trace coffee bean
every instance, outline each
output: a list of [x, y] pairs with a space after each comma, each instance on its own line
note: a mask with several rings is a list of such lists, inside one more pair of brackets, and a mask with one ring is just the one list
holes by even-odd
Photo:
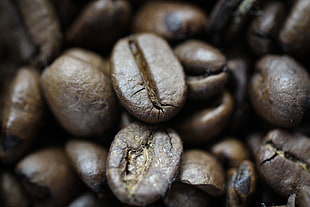
[[27, 33], [30, 37], [34, 44], [38, 49], [37, 54], [34, 59], [34, 64], [41, 66], [46, 66], [57, 54], [61, 48], [62, 42], [62, 35], [60, 26], [54, 9], [50, 1], [46, 0], [17, 0], [16, 5], [20, 12], [27, 29]]
[[111, 60], [111, 73], [112, 83], [117, 96], [121, 103], [130, 114], [145, 122], [156, 123], [166, 121], [173, 117], [181, 108], [185, 102], [186, 88], [184, 75], [182, 67], [174, 55], [167, 43], [161, 38], [152, 34], [140, 34], [120, 40], [113, 49]]
[[170, 207], [204, 207], [208, 206], [208, 198], [206, 194], [201, 190], [191, 185], [186, 184], [178, 182], [174, 182], [169, 190], [166, 195], [164, 199], [165, 206]]
[[38, 132], [42, 121], [44, 108], [40, 85], [40, 77], [38, 72], [33, 68], [29, 67], [25, 67], [19, 69], [13, 80], [8, 88], [7, 95], [4, 101], [4, 105], [2, 117], [2, 129], [0, 143], [1, 143], [0, 152], [0, 160], [7, 163], [15, 161], [23, 155], [29, 148]]
[[303, 55], [307, 54], [310, 48], [310, 31], [309, 26], [310, 28], [310, 2], [306, 0], [300, 0], [296, 1], [287, 18], [283, 25], [279, 35], [279, 39], [285, 52], [287, 52], [302, 56]]
[[212, 103], [211, 106], [204, 103], [204, 107], [201, 109], [197, 107], [193, 107], [196, 109], [194, 112], [190, 113], [183, 118], [177, 123], [177, 127], [178, 131], [185, 142], [186, 143], [195, 144], [199, 144], [204, 143], [219, 135], [223, 131], [226, 126], [233, 111], [233, 100], [231, 96], [228, 92], [224, 92], [220, 97], [213, 101], [213, 105]]
[[6, 56], [5, 59], [9, 59], [10, 61], [15, 63], [18, 67], [22, 64], [26, 64], [28, 62], [32, 59], [36, 52], [36, 48], [31, 39], [27, 34], [27, 32], [24, 27], [22, 20], [19, 15], [19, 12], [12, 1], [8, 0], [2, 0], [0, 3], [0, 30], [6, 32], [1, 32], [0, 37], [0, 41], [1, 49]]
[[212, 34], [213, 38], [212, 38], [214, 42], [218, 42], [221, 38], [220, 36], [222, 36], [221, 34], [223, 30], [228, 23], [234, 10], [238, 6], [241, 1], [242, 0], [220, 0], [218, 1], [217, 1], [215, 6], [212, 10], [212, 11], [208, 25], [208, 30], [209, 34]]
[[256, 175], [254, 165], [251, 161], [247, 160], [246, 160], [241, 163], [240, 164], [238, 168], [236, 168], [229, 170], [228, 175], [228, 179], [226, 199], [226, 206], [229, 207], [236, 207], [247, 206], [248, 199], [251, 197], [254, 192], [256, 187]]
[[178, 58], [184, 67], [186, 74], [186, 82], [188, 86], [188, 97], [192, 99], [206, 99], [223, 92], [228, 76], [226, 64], [226, 58], [220, 51], [204, 42], [196, 40], [189, 40], [182, 43], [175, 48], [175, 53]]
[[109, 186], [118, 199], [127, 204], [140, 206], [144, 206], [153, 202], [164, 196], [168, 188], [172, 182], [178, 171], [178, 167], [180, 163], [183, 149], [181, 141], [178, 135], [172, 129], [165, 129], [155, 125], [146, 125], [141, 123], [135, 122], [118, 132], [113, 141], [110, 148], [107, 161], [107, 177]]
[[310, 105], [310, 77], [306, 70], [297, 62], [292, 58], [288, 56], [284, 56], [268, 55], [259, 60], [256, 65], [257, 73], [252, 78], [249, 90], [251, 102], [256, 112], [263, 118], [274, 125], [284, 127], [292, 127], [297, 125], [303, 117], [305, 112]]
[[179, 173], [178, 178], [179, 181], [188, 184], [193, 185], [201, 189], [207, 193], [213, 196], [218, 196], [224, 193], [225, 188], [224, 177], [224, 173], [222, 168], [219, 162], [210, 154], [204, 151], [200, 150], [189, 150], [184, 152], [182, 159], [182, 162]]
[[36, 199], [36, 205], [43, 206], [63, 206], [69, 203], [75, 194], [78, 189], [77, 186], [78, 183], [74, 173], [70, 167], [69, 161], [66, 156], [62, 149], [58, 148], [47, 148], [30, 154], [25, 157], [17, 164], [16, 168], [16, 172], [22, 180], [23, 186], [29, 195]]
[[253, 52], [254, 52], [258, 55], [262, 55], [276, 52], [276, 42], [279, 31], [282, 24], [284, 20], [286, 14], [285, 9], [283, 2], [279, 1], [272, 1], [266, 2], [261, 11], [261, 15], [258, 15], [252, 22], [249, 28], [248, 33], [248, 42]]
[[53, 64], [44, 71], [41, 78], [44, 94], [54, 114], [58, 120], [67, 131], [77, 136], [85, 136], [83, 137], [98, 135], [109, 129], [115, 122], [117, 115], [116, 106], [117, 108], [116, 102], [110, 81], [108, 77], [96, 68], [86, 62], [76, 58], [73, 58], [67, 55], [63, 55], [56, 60]]
[[232, 137], [228, 137], [223, 139], [223, 140], [218, 142], [212, 146], [210, 151], [228, 168], [237, 168], [243, 160], [249, 159], [249, 155], [247, 147], [239, 140], [235, 138]]
[[104, 50], [106, 46], [111, 46], [124, 32], [129, 21], [130, 17], [130, 6], [127, 1], [121, 0], [100, 0], [96, 1], [92, 1], [87, 4], [80, 14], [76, 19], [67, 32], [67, 39], [70, 43], [88, 48], [96, 49], [100, 50]]
[[207, 18], [204, 13], [201, 9], [191, 4], [183, 2], [156, 1], [151, 1], [145, 4], [140, 8], [135, 17], [133, 24], [133, 28], [134, 32], [138, 33], [145, 32], [149, 32], [154, 33], [168, 40], [179, 40], [187, 38], [199, 33], [203, 30], [207, 21]]
[[106, 182], [106, 163], [107, 153], [106, 149], [99, 145], [91, 142], [85, 141], [76, 140], [72, 140], [67, 143], [65, 149], [70, 161], [72, 164], [74, 169], [80, 177], [83, 182], [96, 193], [99, 194], [104, 193]]
[[265, 138], [264, 141], [256, 155], [257, 167], [263, 177], [270, 186], [277, 192], [287, 196], [291, 194], [296, 193], [304, 186], [310, 186], [310, 175], [309, 171], [310, 167], [310, 139], [300, 134], [295, 134], [280, 130], [273, 130], [268, 133]]
[[1, 206], [10, 207], [28, 207], [30, 203], [29, 200], [26, 195], [17, 179], [12, 173], [8, 172], [1, 172], [0, 175], [0, 204]]

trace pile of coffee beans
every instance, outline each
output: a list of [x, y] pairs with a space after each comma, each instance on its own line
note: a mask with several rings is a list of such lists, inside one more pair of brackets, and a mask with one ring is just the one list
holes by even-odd
[[310, 207], [310, 60], [310, 0], [196, 0], [190, 1], [172, 0], [0, 0], [0, 207], [97, 207], [101, 206], [204, 207], [277, 207]]

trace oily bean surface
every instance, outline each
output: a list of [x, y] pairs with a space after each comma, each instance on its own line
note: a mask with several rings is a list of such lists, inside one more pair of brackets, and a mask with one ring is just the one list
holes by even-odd
[[177, 60], [168, 44], [161, 38], [152, 34], [139, 34], [120, 40], [115, 46], [112, 53], [111, 62], [111, 78], [114, 89], [119, 100], [128, 112], [137, 118], [145, 122], [152, 123], [156, 123], [166, 121], [172, 118], [175, 114], [179, 112], [185, 101], [186, 95], [186, 89], [185, 78], [181, 64]]
[[177, 134], [171, 129], [166, 129], [153, 125], [146, 125], [142, 123], [135, 122], [120, 131], [115, 137], [110, 148], [107, 161], [107, 177], [110, 188], [117, 198], [123, 202], [131, 205], [144, 206], [153, 202], [164, 196], [168, 188], [172, 182], [178, 171], [178, 167], [180, 163], [183, 149], [181, 140]]

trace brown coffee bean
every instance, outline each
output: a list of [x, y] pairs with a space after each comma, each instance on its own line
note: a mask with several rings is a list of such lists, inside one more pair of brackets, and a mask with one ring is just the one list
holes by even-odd
[[306, 0], [299, 0], [296, 1], [287, 18], [283, 25], [279, 35], [279, 39], [285, 52], [287, 52], [299, 55], [306, 55], [310, 48], [310, 2]]
[[58, 206], [64, 206], [69, 203], [75, 194], [78, 189], [77, 188], [78, 181], [74, 173], [70, 167], [70, 163], [65, 154], [60, 148], [48, 148], [33, 153], [26, 156], [17, 164], [16, 169], [16, 173], [21, 177], [23, 186], [29, 195], [30, 194], [36, 201], [36, 206], [49, 206], [53, 207]]
[[110, 188], [120, 201], [131, 205], [144, 206], [153, 202], [164, 196], [168, 188], [172, 182], [178, 171], [178, 167], [180, 163], [183, 149], [181, 140], [177, 134], [171, 129], [166, 129], [153, 125], [146, 125], [142, 123], [136, 122], [118, 132], [113, 141], [110, 148], [107, 161], [107, 177]]
[[185, 101], [186, 90], [185, 79], [182, 67], [170, 48], [166, 42], [161, 38], [152, 34], [139, 34], [120, 40], [115, 46], [111, 58], [111, 76], [114, 89], [119, 100], [126, 110], [131, 114], [144, 122], [155, 123], [166, 121], [173, 117], [181, 108]]
[[70, 161], [72, 164], [74, 169], [85, 184], [96, 193], [100, 194], [104, 192], [104, 186], [106, 182], [106, 164], [107, 152], [105, 148], [97, 144], [91, 142], [78, 140], [72, 140], [67, 143], [65, 149]]
[[185, 151], [182, 158], [182, 162], [179, 173], [178, 178], [179, 181], [188, 184], [193, 185], [214, 196], [218, 196], [224, 193], [225, 188], [224, 177], [224, 173], [222, 168], [219, 162], [210, 154], [204, 151], [196, 149], [198, 150], [191, 150]]
[[305, 112], [310, 105], [310, 79], [309, 75], [305, 69], [291, 57], [287, 56], [268, 55], [259, 60], [256, 65], [257, 73], [252, 78], [249, 90], [251, 102], [256, 112], [263, 118], [274, 125], [284, 127], [292, 127], [297, 125], [303, 117]]
[[189, 40], [182, 43], [175, 48], [175, 53], [178, 58], [184, 67], [186, 73], [186, 82], [188, 86], [188, 97], [192, 99], [206, 99], [223, 92], [228, 76], [226, 64], [226, 58], [220, 51], [204, 42], [196, 40]]
[[210, 151], [228, 168], [237, 168], [243, 160], [249, 159], [249, 154], [246, 146], [239, 140], [235, 138], [230, 137], [228, 137], [219, 142], [218, 142], [211, 147]]
[[67, 40], [72, 44], [94, 49], [104, 50], [106, 46], [111, 46], [125, 31], [130, 18], [130, 6], [128, 2], [123, 0], [99, 0], [97, 1], [92, 1], [87, 4], [80, 14], [76, 19], [67, 32]]
[[191, 4], [183, 2], [155, 1], [151, 1], [145, 4], [140, 8], [135, 17], [133, 25], [133, 29], [135, 33], [148, 32], [154, 33], [168, 40], [178, 40], [187, 38], [199, 33], [203, 30], [207, 21], [207, 18], [204, 13], [201, 9]]
[[213, 37], [213, 41], [217, 42], [221, 39], [222, 33], [233, 13], [235, 8], [237, 8], [237, 7], [241, 1], [242, 0], [219, 0], [214, 7], [210, 16], [210, 20], [208, 24], [208, 31]]
[[258, 15], [252, 22], [249, 28], [247, 37], [248, 43], [252, 50], [254, 52], [258, 55], [261, 55], [273, 53], [276, 51], [276, 40], [281, 26], [284, 21], [285, 15], [286, 14], [284, 5], [282, 1], [272, 1], [266, 2], [261, 11], [261, 15]]
[[237, 7], [233, 13], [229, 21], [229, 25], [228, 28], [225, 28], [225, 38], [228, 40], [230, 40], [238, 34], [241, 30], [245, 24], [248, 20], [251, 14], [255, 8], [258, 2], [259, 1], [253, 0], [242, 0]]
[[249, 199], [253, 194], [255, 190], [256, 186], [256, 175], [254, 165], [251, 161], [247, 160], [246, 160], [241, 163], [240, 164], [238, 168], [236, 168], [229, 170], [228, 175], [227, 193], [226, 196], [226, 206], [229, 207], [238, 207], [247, 206], [247, 203]]
[[39, 66], [46, 66], [55, 56], [60, 51], [62, 42], [62, 35], [61, 30], [56, 14], [52, 5], [49, 0], [17, 0], [16, 4], [20, 12], [26, 27], [27, 33], [30, 37], [33, 42], [38, 49], [38, 53], [34, 60], [34, 64], [37, 64]]
[[91, 51], [80, 48], [72, 48], [70, 49], [65, 51], [65, 55], [67, 55], [71, 57], [76, 58], [89, 64], [98, 69], [104, 73], [108, 76], [110, 76], [110, 69], [108, 61], [104, 60], [101, 56]]
[[9, 172], [1, 172], [0, 175], [0, 205], [6, 207], [28, 207], [30, 203], [21, 186], [19, 182], [15, 176]]
[[234, 106], [232, 97], [228, 92], [224, 92], [221, 97], [213, 101], [213, 105], [210, 106], [206, 105], [203, 109], [199, 109], [189, 114], [177, 123], [177, 127], [178, 131], [185, 142], [185, 143], [198, 144], [204, 143], [217, 136], [223, 131], [226, 126], [233, 111]]
[[0, 143], [0, 160], [6, 163], [15, 161], [23, 155], [28, 150], [39, 130], [42, 121], [44, 105], [40, 87], [40, 74], [33, 68], [29, 67], [25, 67], [19, 69], [13, 80], [8, 88], [7, 96], [4, 101], [4, 105], [2, 117], [2, 129]]
[[170, 207], [207, 207], [208, 205], [208, 198], [206, 194], [201, 190], [191, 185], [186, 184], [178, 182], [174, 182], [169, 190], [166, 195], [164, 199], [165, 206]]
[[101, 134], [108, 129], [112, 127], [117, 116], [116, 106], [116, 102], [110, 80], [108, 77], [96, 68], [86, 62], [76, 58], [73, 58], [67, 55], [63, 55], [56, 60], [53, 64], [44, 71], [41, 78], [44, 94], [52, 111], [58, 120], [67, 131], [77, 136], [82, 136], [86, 137]]
[[25, 29], [21, 18], [20, 17], [19, 12], [12, 1], [8, 0], [2, 0], [0, 3], [0, 30], [3, 31], [0, 35], [0, 47], [2, 51], [3, 49], [3, 54], [7, 54], [5, 59], [9, 59], [10, 61], [15, 63], [18, 67], [22, 64], [25, 64], [30, 61], [35, 54], [36, 50], [35, 46], [31, 40]]
[[306, 70], [297, 62], [292, 58], [288, 56], [284, 56], [268, 55], [259, 60], [256, 65], [257, 72], [252, 78], [249, 91], [252, 104], [258, 114], [273, 125], [284, 127], [292, 127], [297, 125], [303, 117], [305, 112], [310, 107], [310, 77]]
[[310, 143], [310, 139], [300, 134], [295, 134], [280, 130], [273, 130], [268, 133], [265, 138], [264, 141], [256, 155], [257, 166], [262, 176], [273, 189], [280, 194], [288, 196], [288, 195], [296, 193], [304, 186], [310, 186]]

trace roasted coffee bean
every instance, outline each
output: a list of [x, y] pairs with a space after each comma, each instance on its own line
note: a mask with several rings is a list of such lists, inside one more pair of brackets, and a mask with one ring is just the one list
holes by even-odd
[[43, 116], [43, 111], [44, 107], [42, 93], [41, 95], [40, 77], [39, 73], [34, 68], [28, 67], [20, 68], [8, 88], [7, 96], [4, 101], [4, 105], [2, 117], [2, 129], [0, 141], [0, 161], [6, 163], [15, 161], [18, 159], [28, 150], [39, 131]]
[[67, 143], [65, 149], [70, 161], [72, 164], [74, 169], [85, 184], [96, 193], [99, 194], [104, 193], [106, 182], [106, 164], [107, 152], [105, 148], [97, 144], [91, 142], [85, 141], [76, 140], [72, 140]]
[[258, 15], [252, 22], [249, 28], [247, 37], [248, 43], [253, 52], [254, 52], [258, 55], [263, 55], [276, 52], [276, 47], [277, 49], [276, 43], [277, 37], [281, 26], [284, 20], [286, 14], [284, 5], [282, 1], [270, 1], [265, 4], [261, 11], [261, 15]]
[[178, 171], [178, 167], [180, 163], [183, 149], [181, 140], [177, 134], [171, 129], [167, 129], [154, 125], [146, 125], [142, 123], [135, 122], [120, 131], [115, 137], [110, 148], [107, 161], [107, 175], [108, 183], [112, 191], [119, 200], [130, 205], [144, 206], [153, 202], [164, 196], [168, 188], [172, 182]]
[[0, 30], [6, 32], [1, 32], [0, 37], [0, 45], [1, 50], [6, 57], [5, 59], [9, 59], [12, 62], [16, 63], [18, 67], [22, 64], [29, 62], [36, 53], [36, 47], [32, 42], [25, 29], [21, 18], [20, 17], [17, 9], [13, 3], [13, 1], [7, 0], [2, 0], [0, 3]]
[[179, 181], [188, 184], [193, 185], [199, 188], [207, 193], [211, 195], [216, 196], [223, 194], [225, 189], [225, 185], [224, 180], [225, 182], [224, 174], [223, 170], [219, 162], [210, 154], [204, 151], [196, 149], [197, 150], [191, 150], [185, 151], [182, 158], [182, 162], [179, 173], [178, 178]]
[[308, 54], [310, 47], [310, 1], [306, 0], [297, 0], [294, 5], [290, 12], [290, 13], [286, 19], [285, 23], [283, 25], [279, 35], [279, 39], [285, 52], [292, 53], [298, 55], [303, 55]]
[[257, 167], [263, 177], [272, 188], [279, 193], [287, 196], [298, 192], [303, 186], [310, 186], [310, 150], [310, 139], [300, 134], [295, 134], [280, 130], [273, 130], [267, 134], [256, 156]]
[[67, 39], [70, 43], [88, 48], [96, 49], [100, 50], [104, 50], [106, 46], [111, 46], [124, 32], [129, 21], [130, 17], [130, 6], [127, 1], [123, 0], [100, 0], [96, 1], [92, 1], [87, 4], [78, 17], [71, 26], [67, 33]]
[[241, 30], [251, 14], [251, 13], [255, 8], [257, 4], [259, 1], [255, 0], [242, 0], [238, 6], [235, 10], [230, 19], [229, 27], [224, 29], [226, 30], [225, 38], [229, 40], [236, 36], [240, 31]]
[[219, 135], [223, 131], [226, 126], [233, 111], [234, 106], [232, 97], [228, 92], [224, 92], [221, 97], [214, 101], [214, 105], [208, 106], [207, 103], [205, 108], [197, 110], [183, 118], [183, 119], [178, 121], [177, 125], [177, 129], [183, 139], [185, 143], [198, 144], [204, 143]]
[[111, 73], [112, 83], [117, 96], [121, 103], [130, 114], [145, 122], [156, 123], [166, 121], [173, 117], [181, 108], [185, 102], [186, 88], [184, 73], [181, 65], [166, 42], [161, 38], [152, 34], [139, 34], [120, 40], [114, 47], [111, 58]]
[[178, 182], [174, 182], [164, 198], [164, 202], [167, 207], [207, 207], [208, 205], [208, 198], [206, 194], [201, 190], [191, 185], [186, 184]]
[[188, 97], [192, 99], [206, 99], [223, 92], [228, 76], [226, 62], [226, 58], [220, 51], [208, 44], [204, 42], [196, 40], [189, 40], [182, 43], [175, 48], [175, 53], [178, 58], [184, 67], [186, 74], [186, 81], [188, 88]]
[[73, 58], [67, 55], [63, 55], [56, 60], [54, 62], [50, 67], [46, 68], [41, 77], [44, 94], [52, 111], [58, 120], [66, 130], [74, 135], [87, 137], [101, 134], [113, 126], [117, 117], [116, 102], [110, 81], [108, 77], [92, 65], [86, 62], [76, 58]]
[[228, 137], [219, 142], [218, 142], [212, 146], [210, 151], [228, 168], [237, 168], [240, 164], [243, 161], [249, 159], [249, 154], [246, 146], [239, 140], [235, 138], [230, 137]]
[[257, 73], [252, 78], [249, 90], [251, 102], [256, 112], [263, 118], [275, 126], [288, 127], [292, 127], [297, 125], [303, 117], [305, 112], [310, 107], [310, 78], [308, 72], [297, 62], [292, 58], [288, 56], [284, 56], [268, 55], [259, 60], [256, 65]]
[[168, 40], [179, 40], [187, 38], [197, 34], [201, 32], [205, 27], [207, 22], [207, 18], [204, 13], [201, 9], [191, 4], [183, 2], [156, 1], [155, 1], [151, 1], [143, 5], [137, 13], [134, 20], [133, 27], [134, 32], [138, 33], [145, 32], [149, 32], [154, 33]]
[[251, 197], [254, 192], [256, 187], [256, 175], [254, 165], [251, 161], [247, 160], [245, 160], [240, 164], [238, 168], [233, 169], [229, 170], [228, 175], [227, 193], [226, 196], [226, 206], [229, 207], [238, 207], [247, 206], [248, 199]]
[[30, 203], [29, 200], [26, 195], [22, 188], [22, 187], [17, 179], [12, 173], [8, 172], [1, 172], [0, 175], [0, 205], [6, 207], [28, 207]]
[[85, 62], [92, 65], [93, 67], [97, 68], [108, 76], [110, 76], [110, 72], [109, 63], [97, 54], [88, 50], [87, 50], [80, 48], [72, 48], [70, 49], [65, 51], [65, 54], [71, 57], [76, 58]]
[[36, 56], [34, 58], [34, 64], [41, 66], [46, 66], [55, 56], [60, 51], [62, 44], [62, 35], [60, 26], [54, 9], [52, 5], [49, 0], [16, 0], [16, 4], [18, 9], [25, 24], [27, 33], [30, 37], [34, 44], [38, 49]]
[[58, 148], [46, 148], [28, 155], [19, 162], [16, 167], [16, 172], [21, 179], [24, 187], [28, 194], [36, 200], [36, 206], [49, 206], [53, 207], [58, 206], [64, 206], [69, 203], [75, 194], [78, 189], [77, 186], [78, 182], [76, 177], [74, 173], [70, 167], [69, 161], [62, 149]]

